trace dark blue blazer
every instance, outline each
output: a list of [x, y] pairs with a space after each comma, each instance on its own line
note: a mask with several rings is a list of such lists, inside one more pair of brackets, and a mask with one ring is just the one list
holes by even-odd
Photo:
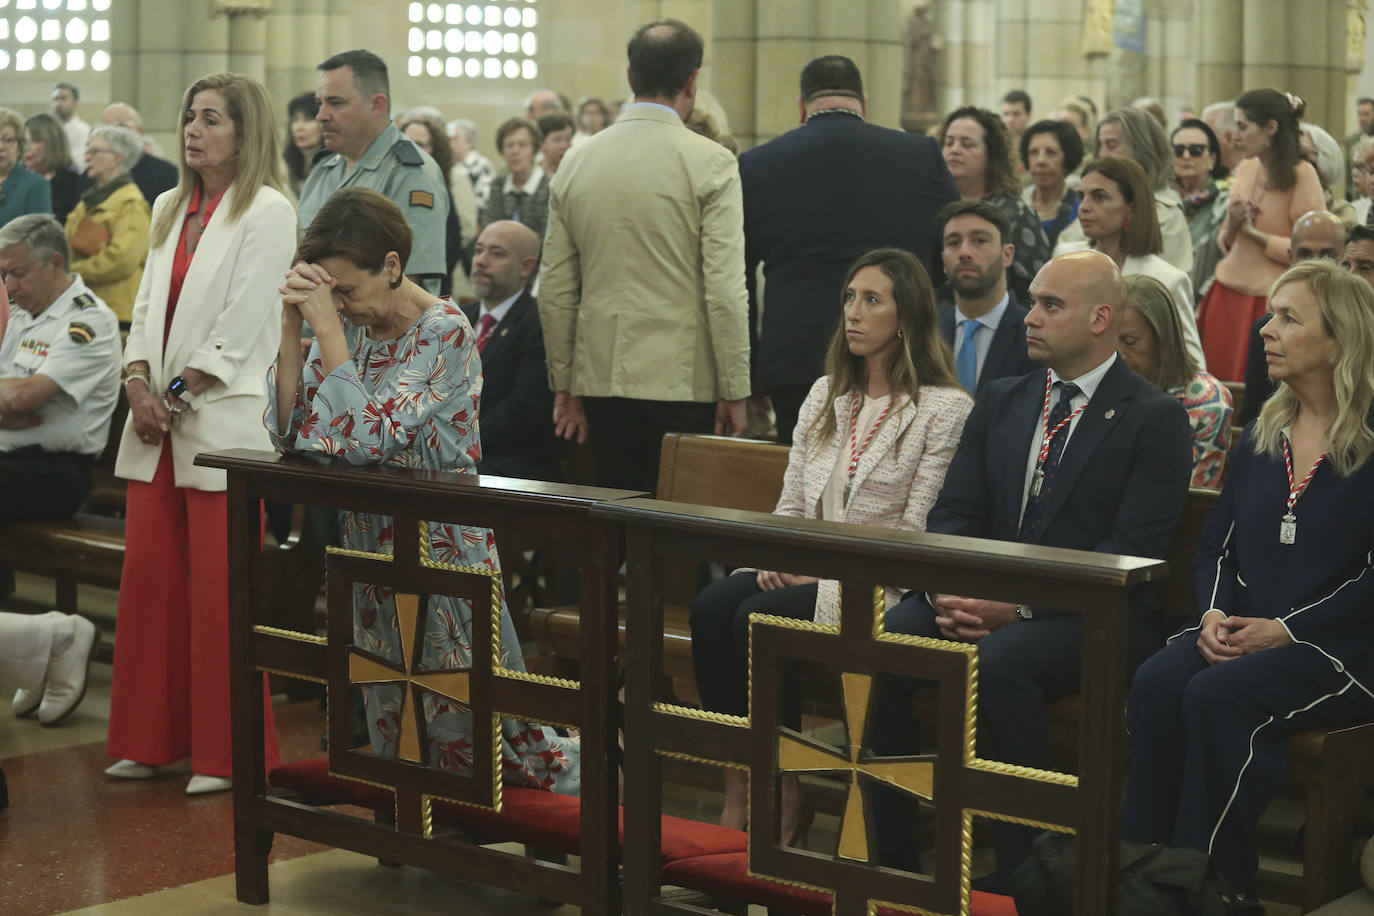
[[742, 154], [739, 161], [744, 206], [747, 283], [750, 291], [751, 333], [756, 326], [755, 273], [760, 261], [764, 265], [766, 288], [762, 330], [753, 353], [754, 390], [764, 393], [775, 387], [809, 385], [824, 372], [824, 355], [841, 313], [841, 286], [850, 265], [862, 254], [877, 247], [897, 247], [914, 253], [934, 277], [939, 271], [937, 211], [959, 197], [935, 139], [876, 126], [848, 114], [826, 114]]
[[[1118, 357], [1103, 379], [1065, 447], [1044, 518], [1028, 540], [1033, 544], [1163, 559], [1188, 493], [1192, 469], [1192, 435], [1187, 413], [1177, 401], [1136, 374]], [[991, 380], [976, 400], [938, 498], [927, 519], [927, 532], [1017, 541], [1027, 465], [1043, 404], [1046, 369], [1020, 377]], [[1145, 596], [1139, 608], [1150, 611], [1156, 626], [1162, 598], [1156, 593]]]
[[[1014, 295], [1009, 294], [1009, 301], [1002, 320], [995, 331], [982, 369], [977, 378], [975, 395], [983, 390], [987, 382], [1000, 378], [1017, 377], [1036, 371], [1039, 367], [1030, 357], [1027, 350], [1024, 320], [1029, 311], [1019, 304]], [[939, 313], [940, 333], [947, 344], [953, 349], [955, 338], [955, 307], [947, 304]]]
[[[560, 481], [559, 457], [562, 452], [552, 424], [553, 395], [548, 386], [546, 359], [536, 299], [525, 291], [497, 326], [481, 353], [483, 384], [480, 401], [479, 430], [483, 455], [476, 468], [480, 474]], [[479, 327], [480, 306], [473, 304], [462, 307], [476, 334]]]
[[177, 166], [169, 161], [145, 152], [130, 172], [132, 178], [151, 207], [160, 194], [175, 187], [179, 180], [179, 171]]
[[[1195, 592], [1199, 616], [1212, 606], [1233, 615], [1282, 619], [1293, 636], [1348, 669], [1370, 689], [1374, 689], [1374, 461], [1368, 461], [1350, 477], [1341, 478], [1328, 460], [1323, 462], [1294, 508], [1298, 532], [1293, 545], [1280, 544], [1279, 531], [1289, 489], [1283, 457], [1255, 454], [1252, 425], [1245, 430], [1230, 459], [1225, 486], [1206, 523], [1194, 570]], [[1305, 476], [1307, 469], [1294, 469], [1295, 476]]]

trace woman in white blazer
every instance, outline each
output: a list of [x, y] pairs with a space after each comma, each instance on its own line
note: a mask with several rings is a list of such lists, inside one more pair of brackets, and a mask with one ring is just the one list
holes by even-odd
[[[296, 213], [281, 184], [278, 140], [266, 89], [248, 76], [220, 73], [199, 80], [184, 93], [180, 184], [154, 202], [149, 256], [135, 302], [125, 354], [126, 388], [130, 409], [116, 464], [116, 474], [128, 480], [125, 560], [118, 606], [108, 752], [120, 760], [105, 772], [123, 778], [151, 778], [158, 766], [191, 757], [190, 795], [230, 788], [227, 525], [224, 472], [194, 466], [198, 453], [229, 448], [273, 448], [261, 421], [265, 371], [274, 359], [281, 311], [277, 288], [296, 244]], [[278, 759], [270, 706], [266, 710], [269, 768]]]
[[[957, 384], [952, 354], [939, 334], [936, 302], [930, 279], [914, 255], [895, 249], [879, 249], [863, 255], [849, 270], [843, 292], [842, 319], [828, 351], [827, 373], [814, 384], [799, 413], [782, 492], [775, 514], [921, 531], [938, 494], [973, 400]], [[730, 715], [748, 715], [749, 614], [759, 612], [832, 624], [838, 621], [839, 583], [789, 572], [744, 569], [709, 586], [697, 596], [690, 609], [695, 679], [705, 708]], [[747, 773], [728, 769], [722, 825], [740, 828], [747, 820]], [[781, 834], [788, 843], [805, 831], [806, 823], [795, 777], [783, 781]], [[799, 728], [800, 706], [795, 684], [783, 683], [784, 723]], [[901, 587], [886, 590], [889, 608], [900, 598]]]
[[1153, 195], [1146, 172], [1134, 160], [1110, 156], [1091, 161], [1083, 167], [1080, 189], [1083, 195], [1078, 219], [1090, 245], [1112, 257], [1124, 276], [1145, 275], [1157, 280], [1168, 290], [1181, 323], [1184, 347], [1200, 371], [1206, 368], [1197, 322], [1189, 275], [1160, 257], [1163, 243]]

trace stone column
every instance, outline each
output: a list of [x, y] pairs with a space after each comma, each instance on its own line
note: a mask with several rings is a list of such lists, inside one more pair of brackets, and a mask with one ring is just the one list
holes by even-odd
[[714, 92], [729, 117], [731, 131], [742, 149], [748, 149], [757, 143], [757, 93], [755, 83], [758, 59], [756, 30], [757, 0], [720, 0], [713, 9]]
[[1198, 105], [1203, 107], [1216, 101], [1233, 100], [1243, 92], [1241, 65], [1246, 56], [1242, 24], [1246, 4], [1244, 0], [1207, 0], [1195, 4], [1193, 20], [1193, 46], [1195, 50], [1195, 95]]
[[249, 76], [266, 84], [266, 51], [267, 43], [266, 32], [267, 16], [261, 13], [238, 13], [227, 16], [229, 26], [228, 71]]

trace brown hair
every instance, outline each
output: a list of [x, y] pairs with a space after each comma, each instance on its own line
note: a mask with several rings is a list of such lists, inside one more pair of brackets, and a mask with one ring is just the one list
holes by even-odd
[[403, 270], [411, 254], [413, 234], [400, 209], [387, 197], [374, 190], [358, 187], [348, 187], [336, 191], [320, 209], [299, 243], [293, 262], [303, 261], [316, 263], [325, 258], [342, 257], [361, 269], [376, 273], [381, 270], [387, 253], [393, 251], [399, 256]]
[[1000, 195], [1018, 195], [1022, 192], [1013, 162], [1010, 135], [1000, 117], [988, 110], [972, 106], [965, 106], [950, 113], [945, 119], [939, 133], [939, 140], [943, 147], [945, 133], [954, 121], [966, 118], [977, 122], [983, 128], [986, 153], [985, 195], [989, 197]]
[[246, 213], [261, 187], [269, 187], [286, 196], [281, 176], [282, 160], [270, 99], [265, 88], [252, 77], [231, 73], [206, 75], [187, 88], [182, 101], [178, 139], [180, 179], [167, 205], [163, 207], [151, 232], [150, 247], [158, 247], [166, 241], [174, 225], [180, 222], [192, 193], [201, 183], [200, 176], [186, 163], [184, 137], [186, 116], [197, 94], [206, 90], [216, 90], [224, 96], [238, 144], [237, 169], [231, 186], [235, 188], [228, 221], [236, 222]]
[[1157, 387], [1165, 389], [1190, 383], [1198, 370], [1195, 359], [1189, 354], [1184, 344], [1181, 320], [1169, 291], [1157, 279], [1137, 273], [1124, 278], [1126, 297], [1125, 306], [1138, 312], [1155, 336], [1158, 357], [1154, 374], [1148, 380]]
[[454, 163], [454, 155], [451, 141], [442, 122], [435, 118], [427, 116], [411, 116], [404, 119], [399, 127], [403, 135], [410, 125], [419, 124], [426, 129], [430, 137], [430, 155], [438, 165], [446, 187], [451, 191], [451, 173]]
[[[848, 270], [841, 291], [841, 298], [857, 273], [865, 267], [876, 266], [891, 280], [902, 346], [888, 368], [888, 380], [895, 407], [898, 397], [904, 396], [914, 403], [918, 400], [920, 386], [927, 385], [958, 387], [952, 352], [939, 333], [938, 310], [931, 280], [919, 260], [907, 250], [883, 248], [870, 251], [858, 258]], [[826, 366], [832, 400], [865, 389], [867, 361], [850, 353], [845, 324], [841, 319], [828, 348]], [[836, 433], [835, 411], [827, 408], [819, 414], [811, 429], [823, 441]]]
[[1144, 169], [1135, 161], [1121, 157], [1104, 157], [1090, 161], [1083, 169], [1082, 177], [1096, 172], [1113, 181], [1130, 207], [1129, 221], [1121, 233], [1121, 249], [1126, 256], [1159, 255], [1163, 249], [1163, 239], [1155, 208], [1154, 193]]
[[500, 155], [503, 151], [504, 140], [512, 133], [519, 129], [529, 130], [531, 138], [532, 147], [536, 152], [542, 143], [543, 136], [537, 124], [528, 118], [517, 116], [508, 119], [498, 127], [495, 137], [496, 150]]
[[1261, 88], [1245, 92], [1236, 100], [1236, 105], [1257, 128], [1262, 128], [1271, 120], [1276, 123], [1276, 130], [1268, 148], [1259, 157], [1275, 188], [1285, 191], [1291, 189], [1296, 182], [1297, 165], [1302, 158], [1299, 134], [1299, 122], [1306, 108], [1304, 100], [1271, 88]]

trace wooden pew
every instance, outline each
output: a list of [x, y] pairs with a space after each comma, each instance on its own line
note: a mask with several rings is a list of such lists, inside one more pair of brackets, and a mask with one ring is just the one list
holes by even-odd
[[[1351, 855], [1358, 821], [1366, 814], [1368, 793], [1374, 786], [1374, 724], [1339, 730], [1305, 732], [1290, 740], [1290, 791], [1302, 799], [1304, 806], [1301, 882], [1277, 872], [1261, 873], [1261, 886], [1267, 899], [1313, 908], [1355, 887], [1358, 879]], [[767, 511], [776, 505], [788, 454], [786, 446], [717, 437], [671, 434], [665, 438], [659, 480], [659, 498], [708, 506]], [[1170, 573], [1166, 588], [1166, 629], [1169, 634], [1181, 629], [1196, 612], [1192, 563], [1199, 546], [1204, 522], [1217, 497], [1216, 490], [1192, 489], [1167, 555]], [[678, 575], [665, 586], [663, 645], [664, 674], [681, 684], [693, 680], [687, 605], [692, 596], [691, 582]], [[545, 651], [559, 658], [567, 670], [575, 669], [576, 609], [536, 609], [532, 623]], [[1059, 769], [1071, 769], [1078, 736], [1079, 698], [1074, 696], [1052, 705], [1050, 719], [1052, 746]], [[625, 608], [621, 607], [619, 640], [625, 646]]]

